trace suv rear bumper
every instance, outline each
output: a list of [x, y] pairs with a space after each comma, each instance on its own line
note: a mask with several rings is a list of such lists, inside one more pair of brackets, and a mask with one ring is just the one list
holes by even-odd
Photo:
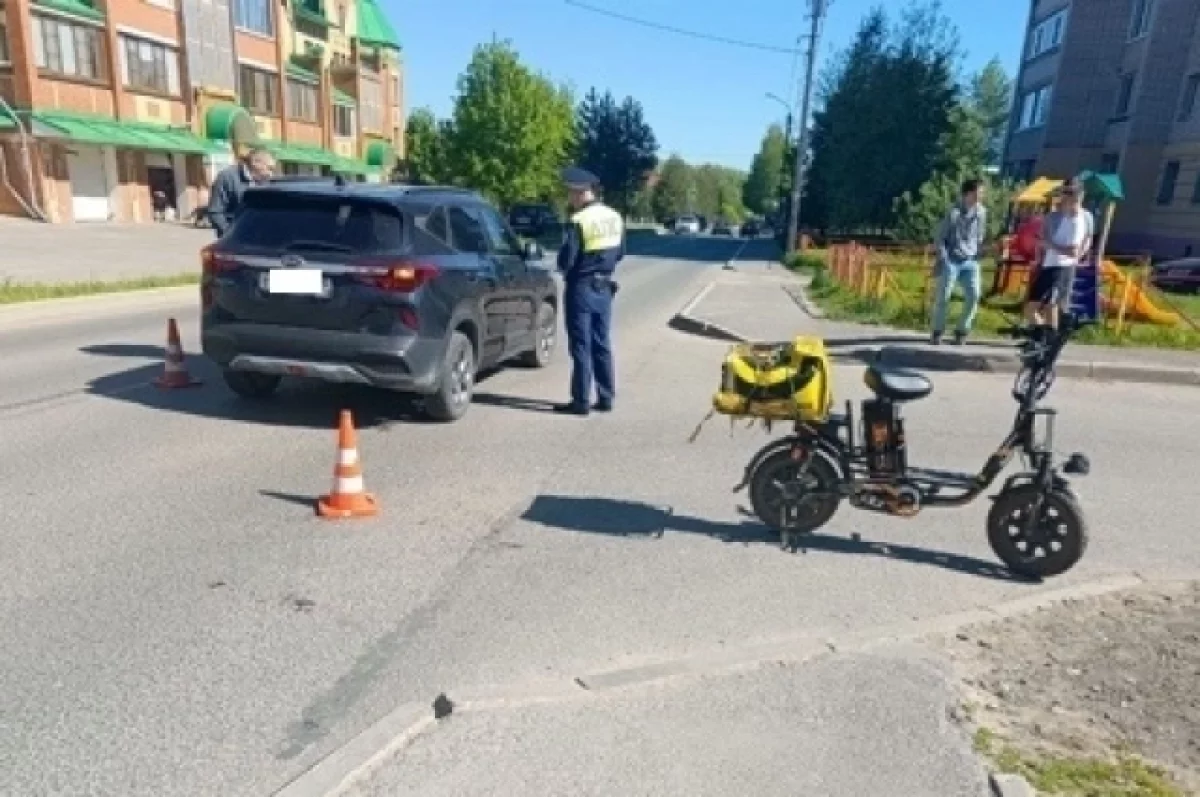
[[326, 330], [233, 322], [217, 324], [206, 322], [202, 330], [202, 347], [204, 354], [223, 368], [284, 376], [298, 376], [332, 382], [360, 384], [400, 391], [427, 394], [434, 392], [439, 385], [440, 365], [444, 356], [444, 340], [412, 336], [394, 337]]

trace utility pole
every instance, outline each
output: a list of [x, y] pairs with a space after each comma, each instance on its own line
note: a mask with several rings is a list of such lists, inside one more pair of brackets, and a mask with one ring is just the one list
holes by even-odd
[[809, 141], [809, 119], [814, 83], [814, 73], [820, 37], [829, 0], [809, 0], [811, 10], [810, 19], [811, 23], [799, 122], [799, 132], [790, 204], [786, 251], [790, 254], [794, 252], [797, 244], [799, 215], [806, 165], [806, 160]]

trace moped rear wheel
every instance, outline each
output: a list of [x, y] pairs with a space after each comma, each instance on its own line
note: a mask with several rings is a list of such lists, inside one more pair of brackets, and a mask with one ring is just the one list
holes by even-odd
[[783, 449], [769, 456], [758, 465], [751, 478], [749, 492], [752, 508], [758, 519], [773, 530], [781, 532], [804, 533], [812, 532], [828, 523], [838, 509], [841, 500], [838, 494], [840, 475], [835, 467], [822, 456], [813, 455], [802, 474], [803, 463], [794, 459], [789, 449]]
[[[988, 540], [993, 551], [1012, 573], [1022, 577], [1038, 579], [1061, 575], [1078, 563], [1086, 551], [1088, 539], [1085, 517], [1076, 500], [1067, 491], [1055, 490], [1045, 494], [1036, 485], [1022, 485], [998, 494], [989, 512], [987, 520]], [[1028, 521], [1036, 510], [1038, 517], [1031, 525]]]

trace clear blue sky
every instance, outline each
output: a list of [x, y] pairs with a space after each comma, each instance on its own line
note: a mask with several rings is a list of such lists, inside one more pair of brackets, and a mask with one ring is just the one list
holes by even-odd
[[[675, 151], [691, 162], [711, 162], [747, 169], [767, 125], [784, 117], [783, 107], [763, 96], [768, 91], [787, 98], [798, 93], [788, 83], [800, 74], [803, 59], [672, 34], [604, 16], [557, 0], [382, 0], [399, 34], [405, 53], [408, 109], [427, 106], [440, 116], [450, 113], [457, 77], [469, 60], [473, 47], [492, 38], [511, 39], [526, 63], [583, 93], [591, 86], [638, 98], [659, 141], [663, 157]], [[782, 48], [793, 47], [806, 24], [804, 0], [744, 0], [740, 3], [700, 0], [584, 0], [589, 5], [660, 24]], [[1028, 0], [943, 0], [943, 8], [959, 29], [969, 71], [977, 68], [996, 55], [1002, 59], [1011, 77], [1015, 73], [1028, 7]], [[874, 4], [897, 10], [905, 4], [896, 0], [877, 3], [867, 0], [832, 0], [819, 54], [819, 64], [849, 41], [863, 16]]]

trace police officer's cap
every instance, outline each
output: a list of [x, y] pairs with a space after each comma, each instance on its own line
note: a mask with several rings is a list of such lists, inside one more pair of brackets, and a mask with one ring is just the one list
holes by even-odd
[[589, 171], [585, 169], [575, 166], [569, 166], [563, 170], [562, 175], [563, 180], [570, 188], [578, 190], [584, 190], [593, 188], [600, 182], [598, 177]]

